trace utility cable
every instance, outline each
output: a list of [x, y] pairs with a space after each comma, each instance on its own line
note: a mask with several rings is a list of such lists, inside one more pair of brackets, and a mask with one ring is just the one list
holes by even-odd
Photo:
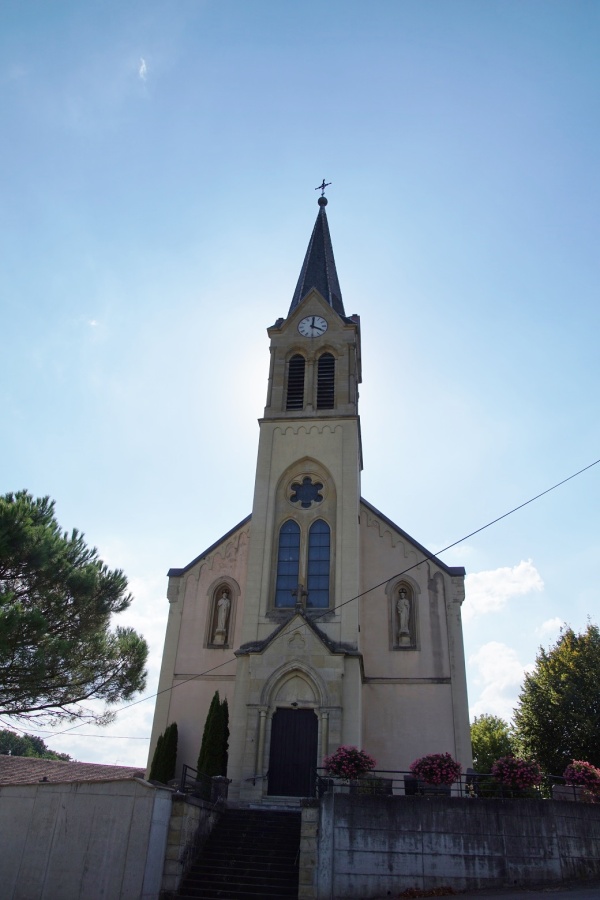
[[[400, 577], [426, 562], [435, 559], [441, 554], [496, 524], [582, 474], [600, 463], [600, 458], [572, 474], [475, 530], [446, 546], [435, 553], [427, 554], [418, 562], [372, 586], [339, 604], [311, 617], [311, 620], [318, 619], [357, 600], [393, 580]], [[200, 673], [178, 682], [178, 683], [126, 705], [115, 711], [115, 715], [125, 710], [169, 692], [180, 686], [209, 674], [224, 666], [236, 661], [236, 656], [225, 661]], [[80, 723], [59, 732], [39, 732], [43, 734], [51, 734], [56, 737], [69, 732], [86, 724]]]

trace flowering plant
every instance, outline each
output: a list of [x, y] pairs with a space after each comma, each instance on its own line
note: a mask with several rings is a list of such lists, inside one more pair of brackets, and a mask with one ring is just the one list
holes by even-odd
[[508, 787], [519, 789], [526, 789], [540, 784], [542, 780], [542, 775], [540, 767], [534, 760], [527, 760], [509, 755], [496, 760], [491, 767], [491, 773], [497, 781]]
[[452, 758], [451, 754], [447, 753], [430, 754], [415, 760], [409, 767], [413, 775], [427, 784], [438, 785], [450, 785], [460, 778], [462, 770], [461, 765]]
[[324, 766], [327, 774], [346, 779], [354, 779], [358, 778], [374, 768], [376, 764], [375, 759], [363, 750], [359, 750], [353, 746], [340, 746], [337, 751], [324, 759]]
[[593, 794], [600, 794], [600, 769], [585, 761], [578, 760], [574, 760], [564, 771], [563, 776], [567, 784], [574, 785], [581, 785]]

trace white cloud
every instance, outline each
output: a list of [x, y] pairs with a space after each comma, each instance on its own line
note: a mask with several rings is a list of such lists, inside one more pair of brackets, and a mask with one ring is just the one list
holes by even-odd
[[97, 327], [98, 323], [97, 320], [92, 319], [88, 321], [89, 326], [93, 327]]
[[144, 58], [140, 58], [140, 62], [138, 70], [138, 75], [141, 80], [146, 81], [147, 75], [147, 66], [146, 62]]
[[512, 567], [503, 567], [493, 570], [476, 573], [467, 576], [465, 581], [466, 597], [463, 609], [463, 617], [465, 621], [490, 612], [496, 612], [504, 608], [509, 600], [514, 597], [526, 595], [534, 591], [541, 591], [544, 586], [543, 580], [530, 559]]
[[532, 668], [532, 664], [525, 665], [519, 661], [516, 651], [505, 644], [494, 641], [481, 646], [478, 651], [469, 657], [468, 665], [474, 669], [474, 683], [481, 687], [479, 697], [470, 707], [471, 717], [485, 713], [497, 715], [507, 720], [511, 720], [525, 673]]
[[536, 628], [536, 633], [545, 639], [557, 637], [564, 622], [560, 617], [554, 617], [554, 618], [547, 620]]

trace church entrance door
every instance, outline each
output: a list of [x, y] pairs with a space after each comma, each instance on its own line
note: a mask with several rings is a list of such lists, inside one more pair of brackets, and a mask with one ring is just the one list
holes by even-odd
[[280, 708], [273, 715], [272, 722], [269, 767], [268, 794], [276, 796], [289, 796], [308, 797], [314, 794], [314, 770], [317, 763], [318, 719], [313, 710], [305, 710]]

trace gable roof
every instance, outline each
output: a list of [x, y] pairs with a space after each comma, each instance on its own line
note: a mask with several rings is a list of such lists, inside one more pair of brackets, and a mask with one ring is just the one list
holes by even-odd
[[464, 567], [449, 566], [432, 553], [370, 503], [361, 497], [359, 502], [375, 515], [396, 531], [398, 534], [409, 542], [427, 558], [433, 562], [445, 572], [453, 576], [463, 576], [467, 573]]
[[[302, 624], [306, 624], [309, 628], [331, 653], [341, 653], [354, 656], [362, 656], [354, 645], [334, 641], [316, 625], [312, 618], [303, 607], [297, 606], [281, 624], [276, 627], [265, 639], [249, 642], [240, 646], [239, 650], [235, 651], [236, 656], [246, 655], [250, 653], [262, 653], [296, 617], [302, 620]], [[322, 613], [325, 611], [315, 609], [314, 613]]]
[[[397, 532], [402, 537], [409, 542], [427, 558], [431, 560], [445, 572], [454, 576], [465, 576], [466, 570], [462, 567], [449, 566], [433, 554], [375, 507], [361, 496], [360, 502], [374, 514]], [[180, 577], [232, 536], [238, 530], [250, 522], [253, 514], [249, 514], [229, 531], [185, 566], [180, 568], [169, 568], [168, 577]]]
[[168, 577], [180, 577], [188, 571], [205, 557], [207, 556], [233, 535], [237, 531], [249, 522], [251, 518], [251, 513], [235, 526], [185, 566], [180, 568], [170, 568], [168, 572]]
[[39, 758], [11, 756], [2, 754], [0, 758], [0, 785], [15, 784], [30, 784], [40, 782], [58, 783], [77, 782], [128, 780], [135, 778], [145, 778], [145, 771], [139, 767], [134, 767], [87, 763], [72, 761], [62, 761]]

